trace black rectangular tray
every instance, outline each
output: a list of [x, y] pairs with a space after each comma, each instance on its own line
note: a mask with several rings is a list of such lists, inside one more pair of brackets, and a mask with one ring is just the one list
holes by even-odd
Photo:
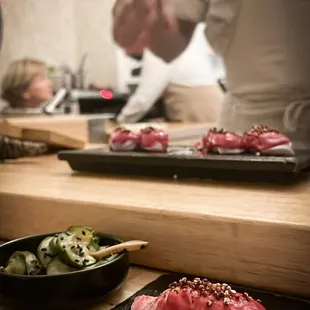
[[[236, 285], [232, 285], [234, 289], [240, 292], [247, 292], [251, 296], [256, 299], [260, 299], [267, 310], [310, 310], [310, 301], [282, 295], [272, 293], [249, 288]], [[115, 310], [130, 310], [135, 297], [142, 295], [158, 296], [162, 292], [167, 289], [169, 284], [175, 281], [177, 281], [185, 275], [177, 274], [167, 274], [160, 277], [147, 285], [135, 294], [120, 304], [113, 308]], [[191, 281], [194, 277], [187, 276]]]
[[73, 170], [86, 172], [105, 173], [155, 176], [181, 178], [199, 178], [229, 180], [256, 181], [276, 181], [289, 182], [296, 179], [299, 174], [310, 168], [310, 154], [300, 154], [293, 157], [279, 157], [247, 155], [208, 155], [202, 156], [196, 155], [193, 147], [185, 146], [174, 146], [169, 148], [168, 152], [164, 154], [141, 152], [110, 152], [107, 146], [99, 149], [94, 149], [74, 151], [61, 151], [58, 155], [59, 160], [66, 160]]

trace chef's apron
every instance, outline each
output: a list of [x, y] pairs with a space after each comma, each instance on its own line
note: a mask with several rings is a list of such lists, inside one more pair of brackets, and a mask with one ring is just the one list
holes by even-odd
[[209, 41], [215, 52], [222, 56], [226, 67], [227, 75], [226, 79], [228, 92], [224, 102], [219, 124], [223, 128], [241, 133], [254, 124], [264, 124], [275, 128], [287, 134], [292, 140], [296, 150], [310, 150], [310, 41], [309, 37], [310, 21], [310, 0], [304, 0], [173, 0], [177, 16], [182, 19], [199, 22], [205, 19], [207, 24], [206, 33]]
[[196, 122], [201, 123], [210, 122], [214, 123], [218, 121], [220, 116], [222, 101], [223, 103], [224, 94], [218, 85], [196, 86], [187, 86], [172, 84], [170, 84], [164, 93], [165, 109], [167, 118], [172, 121], [191, 122]]

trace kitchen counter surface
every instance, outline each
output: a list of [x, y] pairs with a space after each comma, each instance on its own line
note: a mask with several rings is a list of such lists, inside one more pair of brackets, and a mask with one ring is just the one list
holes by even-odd
[[103, 304], [93, 308], [92, 310], [109, 310], [114, 308], [118, 304], [122, 302], [131, 296], [144, 287], [144, 286], [153, 281], [161, 275], [163, 274], [162, 272], [150, 269], [143, 268], [135, 266], [130, 268], [128, 276], [126, 281], [123, 286], [109, 297]]
[[306, 296], [310, 297], [310, 182], [293, 185], [249, 184], [205, 181], [179, 181], [142, 178], [80, 174], [72, 172], [66, 162], [58, 161], [55, 155], [36, 158], [27, 158], [9, 162], [0, 166], [0, 239], [11, 239], [25, 235], [62, 230], [73, 224], [81, 224], [91, 226], [96, 230], [115, 234], [125, 239], [144, 239], [150, 241], [150, 247], [145, 251], [132, 254], [131, 258], [134, 263], [164, 270], [178, 271], [203, 276], [207, 276], [227, 282], [237, 283]]

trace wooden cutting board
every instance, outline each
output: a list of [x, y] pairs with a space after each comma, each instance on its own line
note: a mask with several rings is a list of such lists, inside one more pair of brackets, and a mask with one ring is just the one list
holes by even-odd
[[17, 117], [12, 117], [4, 119], [7, 123], [15, 127], [20, 127], [24, 129], [33, 129], [49, 131], [56, 132], [73, 138], [79, 140], [81, 140], [87, 143], [88, 141], [88, 116], [74, 115], [75, 116], [67, 115], [58, 115], [56, 116], [39, 116]]
[[72, 149], [77, 149], [84, 148], [85, 144], [83, 141], [60, 133], [49, 130], [37, 129], [33, 129], [20, 127], [9, 124], [5, 119], [0, 122], [0, 134], [8, 137], [17, 139], [30, 141], [35, 142], [42, 142], [52, 146], [69, 148]]

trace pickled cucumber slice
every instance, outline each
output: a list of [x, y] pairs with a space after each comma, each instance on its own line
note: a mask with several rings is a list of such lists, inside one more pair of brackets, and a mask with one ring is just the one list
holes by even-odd
[[83, 243], [76, 242], [76, 236], [67, 232], [65, 233], [61, 233], [57, 238], [57, 247], [60, 259], [64, 263], [74, 268], [83, 268], [90, 265], [94, 264], [98, 261], [91, 256], [87, 255], [87, 249], [86, 245], [82, 242]]
[[54, 257], [50, 262], [47, 267], [46, 273], [48, 274], [46, 275], [57, 275], [64, 274], [76, 271], [78, 270], [73, 268], [72, 267], [65, 264], [57, 257]]
[[87, 270], [92, 269], [99, 266], [103, 265], [115, 259], [119, 256], [119, 253], [115, 254], [113, 254], [101, 260], [100, 260], [96, 263], [92, 265], [85, 267], [84, 270]]
[[32, 253], [28, 251], [17, 251], [12, 254], [9, 260], [8, 266], [10, 265], [10, 261], [12, 265], [14, 261], [15, 260], [19, 259], [23, 260], [26, 266], [26, 273], [24, 274], [33, 275], [37, 275], [42, 274], [43, 268], [36, 256]]
[[50, 250], [53, 254], [53, 256], [56, 256], [58, 251], [57, 242], [57, 240], [58, 234], [53, 237], [52, 238], [50, 242], [49, 247]]
[[19, 275], [26, 275], [27, 273], [27, 269], [25, 261], [22, 257], [18, 256], [17, 256], [9, 259], [7, 266], [3, 271], [5, 273]]
[[40, 262], [44, 268], [47, 268], [48, 264], [49, 264], [56, 253], [51, 249], [51, 241], [55, 238], [52, 236], [44, 239], [40, 244], [37, 250], [37, 256]]
[[99, 242], [100, 240], [93, 229], [89, 227], [83, 226], [71, 226], [66, 230], [72, 234], [76, 237], [77, 241], [85, 243], [91, 251], [94, 250], [99, 250]]

